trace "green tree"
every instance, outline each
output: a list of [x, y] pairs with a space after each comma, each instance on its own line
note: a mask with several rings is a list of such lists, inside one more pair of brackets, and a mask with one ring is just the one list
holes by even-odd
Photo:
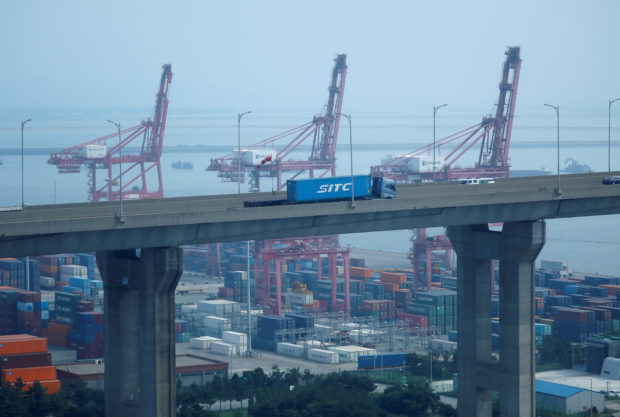
[[401, 386], [394, 386], [387, 388], [378, 400], [379, 405], [385, 410], [393, 414], [410, 416], [415, 417], [431, 415], [438, 409], [439, 403], [439, 396], [432, 391], [428, 382], [424, 379], [416, 378], [412, 378], [408, 383], [407, 387]]
[[542, 364], [557, 363], [564, 368], [568, 368], [572, 367], [571, 347], [569, 341], [552, 336], [544, 336], [541, 345], [538, 349], [539, 359], [539, 363]]
[[8, 382], [0, 388], [0, 416], [21, 417], [30, 417], [29, 411], [23, 397], [23, 393], [19, 385], [23, 386], [23, 384], [12, 384]]

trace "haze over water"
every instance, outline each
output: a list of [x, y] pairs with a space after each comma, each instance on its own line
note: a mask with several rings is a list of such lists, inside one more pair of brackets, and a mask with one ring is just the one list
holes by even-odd
[[[233, 151], [237, 144], [236, 113], [178, 112], [171, 111], [168, 119], [161, 162], [165, 197], [172, 197], [232, 193], [236, 192], [237, 183], [223, 183], [216, 173], [204, 171], [212, 159]], [[84, 170], [78, 174], [58, 174], [55, 166], [47, 164], [48, 154], [40, 152], [44, 148], [64, 148], [115, 132], [106, 121], [111, 111], [92, 111], [87, 114], [56, 115], [40, 111], [25, 128], [24, 185], [25, 202], [29, 204], [44, 204], [87, 201], [87, 176]], [[616, 256], [620, 247], [620, 216], [601, 216], [596, 217], [547, 221], [547, 243], [538, 259], [568, 260], [571, 270], [620, 275], [620, 263]], [[371, 165], [377, 164], [389, 154], [398, 155], [411, 151], [432, 140], [432, 108], [430, 116], [421, 112], [413, 114], [365, 113], [352, 115], [352, 131], [354, 174], [367, 174]], [[516, 169], [539, 169], [545, 167], [555, 172], [557, 165], [556, 118], [541, 108], [516, 118], [510, 152], [512, 165]], [[570, 114], [561, 120], [560, 141], [560, 164], [563, 169], [566, 158], [571, 157], [597, 171], [607, 171], [607, 139], [606, 118], [594, 112], [583, 111]], [[0, 119], [0, 207], [21, 205], [21, 165], [19, 124]], [[263, 114], [256, 112], [244, 118], [241, 132], [242, 147], [309, 121], [312, 115], [300, 113], [271, 113]], [[341, 244], [355, 247], [405, 253], [411, 248], [410, 230], [341, 235]], [[443, 109], [444, 113], [437, 118], [437, 139], [479, 122], [484, 110], [460, 112]], [[337, 156], [337, 175], [350, 174], [349, 133], [347, 122], [344, 118], [341, 123]], [[620, 123], [612, 131], [612, 170], [620, 168]], [[133, 111], [116, 111], [123, 128], [132, 126], [149, 114]], [[179, 160], [191, 162], [194, 170], [179, 170], [171, 168], [171, 163]], [[463, 160], [462, 166], [472, 165], [480, 147], [475, 146]], [[292, 159], [308, 158], [310, 142], [305, 147], [293, 154]], [[268, 191], [277, 185], [264, 178], [261, 183], [262, 191]], [[441, 233], [443, 229], [435, 228], [430, 233]], [[242, 192], [247, 192], [247, 184], [242, 184]]]

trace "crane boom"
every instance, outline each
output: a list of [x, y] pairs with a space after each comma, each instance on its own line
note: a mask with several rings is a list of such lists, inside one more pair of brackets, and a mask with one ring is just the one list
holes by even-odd
[[[260, 191], [260, 177], [277, 178], [277, 189], [281, 190], [285, 184], [282, 177], [282, 173], [291, 171], [293, 179], [307, 171], [310, 177], [315, 177], [315, 170], [319, 171], [318, 176], [322, 177], [330, 173], [335, 177], [336, 158], [335, 154], [347, 71], [346, 54], [338, 54], [334, 60], [335, 64], [332, 71], [327, 104], [324, 114], [314, 116], [312, 121], [299, 126], [241, 149], [241, 152], [236, 151], [219, 158], [212, 159], [206, 171], [216, 171], [223, 181], [238, 182], [244, 182], [246, 172], [249, 173], [250, 191]], [[311, 137], [313, 141], [310, 155], [307, 160], [293, 160], [287, 159], [295, 149]], [[244, 159], [244, 153], [262, 153], [269, 158], [267, 164], [247, 163], [250, 158]], [[277, 150], [273, 150], [275, 143], [291, 137], [289, 141]]]

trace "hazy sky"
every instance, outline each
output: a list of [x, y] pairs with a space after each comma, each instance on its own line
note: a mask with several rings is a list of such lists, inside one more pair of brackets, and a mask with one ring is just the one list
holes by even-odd
[[282, 110], [320, 110], [325, 101], [334, 55], [346, 52], [349, 69], [344, 102], [344, 111], [366, 110], [379, 112], [431, 107], [448, 101], [452, 107], [486, 106], [492, 111], [506, 46], [520, 45], [523, 62], [518, 97], [520, 110], [546, 102], [569, 108], [607, 107], [607, 100], [620, 96], [620, 1], [522, 1], [342, 1], [326, 0], [304, 1], [182, 1], [85, 1], [81, 0], [31, 1], [4, 1], [0, 15], [0, 42], [2, 55], [0, 109], [143, 107], [153, 106], [162, 63], [171, 63], [174, 75], [170, 92], [170, 108]]

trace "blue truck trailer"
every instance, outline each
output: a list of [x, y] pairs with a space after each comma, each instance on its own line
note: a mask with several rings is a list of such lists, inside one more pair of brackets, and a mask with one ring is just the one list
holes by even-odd
[[385, 199], [396, 198], [396, 192], [395, 183], [393, 180], [380, 177], [374, 177], [364, 175], [318, 178], [291, 180], [287, 180], [287, 200], [249, 201], [244, 202], [244, 207], [252, 207], [307, 203], [318, 202], [328, 202], [350, 200], [353, 192], [353, 198], [357, 200], [362, 199], [382, 198]]

